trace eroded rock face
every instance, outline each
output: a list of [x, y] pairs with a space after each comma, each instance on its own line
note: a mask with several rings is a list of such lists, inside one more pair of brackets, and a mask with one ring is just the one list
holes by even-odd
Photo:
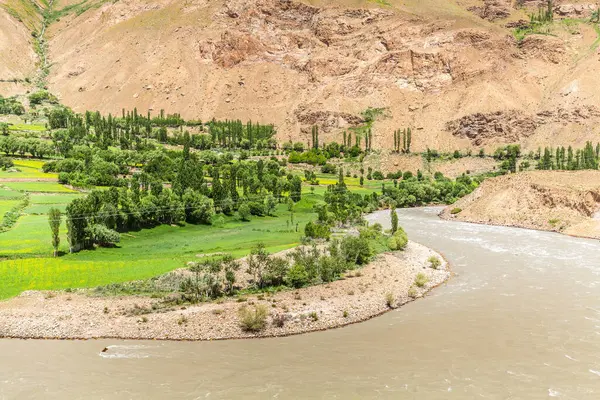
[[585, 4], [560, 4], [554, 8], [554, 13], [559, 16], [564, 17], [585, 18], [589, 18], [593, 12], [597, 10], [599, 6], [593, 3], [589, 3]]
[[521, 41], [520, 45], [523, 55], [527, 58], [538, 59], [550, 62], [556, 64], [560, 63], [565, 60], [566, 53], [564, 41], [556, 37], [545, 35], [528, 35]]
[[[199, 42], [200, 57], [213, 61], [223, 68], [230, 68], [244, 62], [278, 62], [289, 68], [308, 75], [312, 82], [323, 82], [330, 78], [347, 77], [355, 82], [348, 82], [347, 94], [359, 96], [381, 84], [394, 84], [400, 88], [422, 91], [436, 90], [451, 84], [457, 75], [463, 78], [472, 75], [473, 59], [463, 60], [463, 47], [470, 47], [485, 52], [509, 47], [504, 43], [500, 43], [484, 31], [466, 29], [453, 32], [443, 32], [447, 24], [441, 22], [429, 23], [413, 18], [406, 20], [386, 9], [348, 9], [332, 7], [320, 8], [289, 0], [260, 0], [256, 1], [230, 0], [219, 14], [222, 24], [229, 27], [218, 40], [210, 39]], [[368, 81], [369, 90], [364, 86]]]
[[470, 7], [469, 10], [477, 15], [482, 18], [491, 21], [507, 18], [511, 15], [511, 0], [484, 0], [483, 6], [478, 6]]
[[296, 118], [299, 123], [308, 127], [319, 125], [324, 132], [328, 132], [333, 129], [341, 128], [345, 128], [358, 125], [363, 122], [363, 119], [359, 116], [348, 113], [319, 110], [311, 110], [307, 109], [307, 106], [303, 105], [296, 110], [295, 114]]
[[448, 122], [445, 128], [454, 135], [458, 137], [470, 139], [473, 145], [478, 146], [484, 145], [490, 139], [502, 138], [509, 142], [517, 142], [523, 138], [530, 136], [534, 133], [538, 125], [535, 119], [518, 110], [512, 110], [508, 111], [499, 111], [491, 113], [479, 113], [468, 115], [456, 120]]
[[588, 105], [569, 109], [560, 108], [542, 111], [534, 115], [530, 115], [518, 110], [498, 111], [490, 113], [475, 113], [446, 123], [446, 130], [450, 132], [455, 136], [469, 139], [474, 146], [480, 146], [499, 139], [507, 143], [515, 143], [534, 134], [536, 130], [542, 125], [555, 123], [565, 125], [571, 123], [583, 124], [588, 119], [600, 116], [600, 111], [597, 107]]

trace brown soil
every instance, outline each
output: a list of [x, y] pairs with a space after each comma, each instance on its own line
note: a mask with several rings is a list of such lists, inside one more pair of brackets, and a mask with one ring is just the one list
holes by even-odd
[[[84, 292], [73, 293], [57, 292], [26, 292], [16, 298], [0, 303], [0, 337], [78, 339], [98, 338], [102, 337], [186, 340], [214, 340], [218, 339], [281, 336], [334, 328], [366, 320], [390, 310], [386, 302], [387, 293], [393, 296], [392, 309], [414, 300], [408, 294], [418, 272], [422, 272], [430, 279], [423, 288], [415, 288], [414, 298], [422, 297], [429, 290], [445, 281], [450, 275], [448, 266], [440, 255], [421, 245], [410, 242], [404, 252], [386, 253], [379, 256], [371, 264], [349, 274], [343, 280], [293, 291], [282, 292], [262, 298], [251, 296], [244, 302], [229, 300], [179, 308], [171, 311], [132, 316], [131, 311], [136, 309], [150, 308], [156, 300], [146, 297], [91, 297]], [[266, 329], [256, 334], [245, 332], [240, 328], [238, 310], [244, 306], [251, 307], [264, 304], [270, 310]], [[443, 265], [437, 271], [429, 267], [428, 258], [433, 255], [439, 257]], [[277, 316], [285, 316], [284, 327], [274, 327], [273, 318]]]
[[[444, 210], [441, 215], [443, 218], [471, 222], [522, 227], [527, 228], [560, 232], [571, 235], [600, 239], [600, 171], [534, 171], [498, 177], [487, 180], [475, 191]], [[451, 214], [454, 209], [463, 210], [456, 214]]]

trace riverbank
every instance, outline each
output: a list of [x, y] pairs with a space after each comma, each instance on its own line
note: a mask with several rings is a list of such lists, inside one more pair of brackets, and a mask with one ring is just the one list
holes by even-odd
[[454, 204], [445, 208], [439, 216], [444, 219], [483, 224], [524, 228], [562, 233], [570, 236], [600, 239], [600, 171], [533, 171], [507, 175], [485, 180], [480, 187]]
[[[111, 297], [91, 297], [87, 291], [67, 292], [46, 292], [30, 291], [10, 300], [0, 303], [0, 337], [10, 338], [70, 339], [116, 338], [125, 339], [196, 340], [215, 340], [243, 338], [284, 336], [335, 328], [367, 320], [420, 297], [449, 278], [450, 274], [448, 263], [436, 252], [420, 244], [409, 242], [405, 251], [383, 253], [365, 267], [348, 273], [345, 278], [328, 284], [275, 293], [249, 296], [241, 301], [235, 297], [221, 301], [181, 307], [161, 312], [148, 312], [157, 301], [153, 298], [133, 296]], [[267, 307], [269, 315], [264, 329], [256, 333], [244, 332], [240, 325], [239, 309], [245, 306], [250, 309], [261, 305]], [[415, 280], [419, 272], [428, 278], [422, 287], [415, 286]], [[431, 268], [429, 259], [433, 256], [442, 261], [438, 269]], [[283, 320], [283, 326], [278, 326], [276, 320]]]

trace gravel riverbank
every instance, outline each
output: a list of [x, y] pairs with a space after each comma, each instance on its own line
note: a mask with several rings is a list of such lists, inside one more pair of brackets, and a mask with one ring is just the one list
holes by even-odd
[[[18, 297], [0, 303], [0, 337], [66, 339], [116, 338], [129, 339], [208, 340], [260, 337], [283, 336], [333, 328], [367, 320], [422, 296], [434, 287], [445, 281], [450, 276], [449, 265], [437, 252], [411, 241], [405, 251], [381, 254], [370, 264], [358, 270], [352, 271], [343, 279], [327, 284], [271, 294], [247, 296], [243, 303], [234, 298], [221, 301], [177, 308], [169, 311], [135, 315], [131, 310], [150, 309], [157, 300], [147, 297], [126, 296], [120, 297], [92, 297], [82, 291], [72, 293], [27, 291]], [[238, 310], [245, 305], [251, 307], [260, 304], [267, 306], [269, 311], [266, 327], [257, 334], [245, 332], [240, 327]], [[413, 284], [418, 273], [424, 273], [428, 279], [424, 286], [420, 288]], [[432, 255], [442, 260], [439, 269], [432, 269], [428, 260]], [[285, 321], [282, 327], [275, 326], [274, 319], [283, 316]], [[388, 299], [392, 301], [392, 307], [388, 307]]]

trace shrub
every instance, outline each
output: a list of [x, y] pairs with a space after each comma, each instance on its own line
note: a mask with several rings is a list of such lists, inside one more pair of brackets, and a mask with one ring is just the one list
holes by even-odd
[[309, 278], [308, 274], [304, 265], [298, 264], [296, 263], [289, 269], [286, 275], [285, 280], [287, 284], [293, 287], [298, 288], [305, 286], [309, 282]]
[[455, 215], [461, 212], [463, 210], [460, 208], [456, 207], [452, 209], [451, 212], [452, 215]]
[[317, 238], [328, 239], [331, 234], [329, 227], [325, 225], [317, 223], [312, 222], [308, 222], [305, 226], [305, 236], [312, 238]]
[[40, 91], [33, 93], [28, 96], [29, 101], [31, 106], [41, 104], [43, 101], [47, 101], [51, 103], [55, 104], [59, 101], [58, 100], [57, 98], [46, 91]]
[[386, 304], [388, 308], [392, 308], [394, 307], [395, 299], [392, 293], [387, 293], [385, 297]]
[[418, 293], [416, 289], [412, 286], [409, 288], [408, 295], [409, 297], [414, 299], [415, 298], [418, 296]]
[[347, 310], [344, 310], [343, 312], [343, 316], [344, 318], [348, 318], [349, 314]]
[[87, 227], [87, 232], [92, 242], [97, 244], [101, 246], [110, 246], [116, 243], [120, 242], [120, 234], [117, 232], [101, 224], [95, 224]]
[[428, 260], [430, 264], [430, 267], [437, 270], [440, 267], [441, 263], [440, 259], [439, 258], [435, 256], [431, 256]]
[[251, 215], [249, 206], [245, 203], [244, 203], [239, 206], [238, 211], [238, 215], [240, 220], [243, 221], [250, 221], [250, 217]]
[[421, 273], [418, 273], [415, 279], [415, 285], [420, 288], [424, 287], [425, 285], [429, 280], [429, 279], [424, 273], [420, 272]]
[[248, 306], [241, 307], [239, 311], [240, 325], [243, 331], [248, 332], [259, 332], [265, 328], [268, 314], [267, 308], [263, 305], [257, 305], [253, 307], [246, 307]]
[[382, 180], [384, 179], [384, 175], [379, 171], [375, 171], [374, 173], [373, 171], [372, 178], [375, 180]]
[[321, 167], [321, 172], [324, 173], [331, 174], [335, 174], [336, 172], [336, 168], [334, 165], [327, 163]]
[[396, 231], [388, 240], [387, 244], [390, 250], [396, 251], [397, 250], [404, 250], [408, 242], [408, 238], [406, 232], [399, 226]]
[[317, 313], [313, 311], [314, 312], [309, 313], [309, 317], [314, 321], [318, 321], [319, 318]]
[[341, 252], [347, 262], [360, 265], [366, 264], [370, 259], [373, 253], [369, 240], [369, 238], [362, 234], [358, 237], [352, 236], [347, 236], [342, 239], [340, 246]]
[[264, 204], [259, 202], [253, 201], [252, 201], [247, 203], [247, 204], [249, 208], [250, 214], [257, 216], [263, 216], [265, 213], [265, 209]]
[[13, 167], [14, 165], [14, 164], [11, 158], [5, 157], [0, 156], [0, 169], [3, 170], [9, 169]]

